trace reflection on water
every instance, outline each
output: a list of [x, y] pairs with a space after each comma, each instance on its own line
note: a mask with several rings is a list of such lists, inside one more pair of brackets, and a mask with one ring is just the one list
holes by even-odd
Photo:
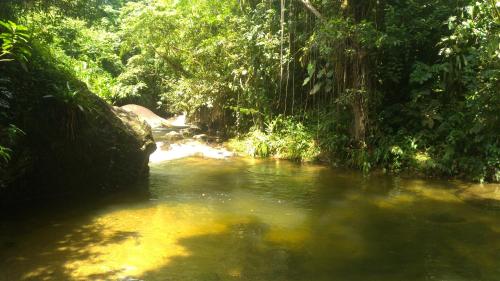
[[393, 281], [432, 280], [446, 281], [500, 280], [500, 217], [498, 211], [478, 208], [464, 203], [455, 196], [453, 186], [444, 183], [379, 176], [363, 178], [360, 174], [312, 165], [301, 165], [285, 162], [233, 158], [224, 160], [186, 158], [154, 164], [151, 169], [149, 198], [133, 200], [134, 196], [120, 195], [89, 206], [47, 212], [0, 223], [0, 280], [125, 280], [130, 279], [183, 281], [227, 280], [368, 281]]

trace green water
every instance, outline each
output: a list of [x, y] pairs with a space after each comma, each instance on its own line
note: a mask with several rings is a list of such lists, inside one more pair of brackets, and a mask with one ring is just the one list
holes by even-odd
[[152, 165], [148, 195], [121, 194], [83, 204], [72, 204], [0, 222], [0, 280], [129, 280], [133, 277], [142, 280], [200, 281], [225, 280], [278, 281], [282, 280], [313, 281], [402, 281], [425, 280], [448, 281], [500, 281], [500, 213], [496, 210], [486, 209], [464, 203], [455, 196], [455, 187], [452, 183], [404, 179], [385, 176], [364, 177], [358, 173], [311, 165], [300, 165], [288, 162], [264, 161], [244, 159], [213, 160], [198, 158], [186, 158]]

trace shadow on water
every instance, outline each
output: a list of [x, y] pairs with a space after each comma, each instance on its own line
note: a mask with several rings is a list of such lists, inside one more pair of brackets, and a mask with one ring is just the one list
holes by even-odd
[[106, 193], [97, 198], [95, 194], [78, 197], [70, 197], [65, 200], [58, 198], [52, 198], [43, 202], [28, 202], [24, 205], [18, 204], [16, 208], [4, 211], [0, 217], [0, 281], [27, 280], [109, 280], [119, 272], [109, 272], [102, 274], [90, 275], [83, 279], [74, 278], [72, 273], [79, 268], [79, 263], [91, 263], [100, 261], [100, 254], [92, 248], [113, 244], [119, 244], [131, 238], [138, 239], [139, 233], [132, 231], [119, 231], [109, 230], [106, 225], [95, 222], [95, 218], [99, 213], [99, 211], [115, 205], [125, 205], [132, 209], [134, 205], [146, 203], [150, 195], [147, 190], [138, 189], [118, 192], [112, 194]]
[[[43, 230], [39, 236], [33, 237], [28, 234], [24, 234], [16, 233], [22, 237], [17, 237], [15, 243], [7, 239], [1, 242], [0, 247], [0, 265], [1, 269], [0, 280], [79, 280], [73, 278], [72, 273], [78, 269], [78, 263], [82, 262], [86, 263], [99, 262], [100, 257], [100, 253], [92, 250], [94, 246], [100, 246], [110, 244], [118, 244], [132, 237], [137, 237], [138, 233], [134, 232], [129, 232], [115, 231], [111, 233], [106, 233], [106, 228], [92, 223], [81, 225], [81, 221], [77, 224], [73, 225], [65, 225], [55, 224], [42, 226], [51, 234], [46, 237]], [[117, 272], [109, 272], [104, 274], [98, 274], [94, 276], [87, 276], [88, 280], [108, 280], [108, 277], [114, 276]]]
[[231, 224], [223, 233], [195, 236], [182, 239], [177, 242], [188, 250], [186, 255], [173, 257], [165, 266], [144, 273], [139, 279], [148, 280], [204, 280], [208, 281], [217, 280], [288, 280], [287, 276], [291, 274], [291, 270], [288, 266], [291, 258], [289, 250], [280, 244], [266, 241], [266, 236], [269, 232], [269, 225], [255, 221]]
[[[174, 242], [184, 249], [181, 255], [170, 257], [164, 264], [135, 277], [141, 280], [187, 280], [209, 281], [216, 280], [250, 280], [255, 281], [278, 280], [337, 280], [341, 281], [350, 280], [445, 280], [472, 280], [495, 281], [500, 273], [500, 244], [498, 240], [500, 232], [481, 222], [443, 218], [425, 217], [424, 223], [408, 215], [408, 205], [389, 209], [368, 204], [357, 206], [365, 217], [352, 215], [350, 211], [342, 209], [319, 211], [308, 217], [304, 225], [296, 229], [278, 229], [255, 218], [240, 223], [234, 222], [218, 233], [199, 235], [182, 238]], [[38, 237], [27, 236], [20, 244], [4, 244], [1, 253], [22, 253], [7, 256], [0, 254], [2, 273], [0, 280], [117, 280], [125, 269], [112, 267], [100, 273], [75, 276], [78, 271], [88, 264], [107, 264], [104, 253], [92, 250], [112, 244], [118, 245], [132, 239], [141, 242], [141, 232], [125, 231], [111, 231], [89, 219], [87, 224], [80, 222], [74, 225], [55, 225], [45, 226], [51, 234], [58, 232], [58, 236], [46, 236], [43, 230]], [[453, 209], [457, 203], [445, 203], [444, 209]], [[419, 202], [423, 204], [435, 204], [431, 202]], [[50, 228], [61, 228], [51, 232]]]
[[[361, 280], [380, 281], [422, 280], [451, 281], [496, 281], [500, 275], [500, 219], [498, 213], [470, 208], [452, 197], [443, 197], [438, 189], [434, 195], [425, 194], [417, 200], [397, 195], [388, 200], [364, 193], [359, 197], [346, 187], [343, 192], [335, 191], [336, 196], [344, 199], [324, 202], [310, 213], [303, 225], [294, 229], [281, 229], [263, 222], [256, 218], [250, 223], [232, 224], [222, 233], [186, 237], [177, 242], [186, 249], [186, 254], [170, 258], [167, 264], [138, 276], [139, 280], [185, 280], [189, 281], [236, 280], [261, 281], [271, 280], [330, 281], [334, 280], [345, 281]], [[350, 197], [351, 204], [342, 206], [342, 202]], [[327, 188], [323, 191], [330, 195], [331, 190]], [[329, 201], [319, 196], [318, 200]]]

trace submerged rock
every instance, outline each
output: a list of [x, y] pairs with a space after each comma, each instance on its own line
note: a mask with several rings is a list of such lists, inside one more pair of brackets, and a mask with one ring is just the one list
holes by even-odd
[[197, 140], [203, 140], [203, 141], [207, 140], [208, 136], [205, 134], [199, 134], [192, 137], [194, 138], [192, 139]]
[[168, 141], [177, 141], [183, 139], [183, 134], [182, 136], [179, 132], [173, 131], [166, 133], [163, 138]]
[[426, 220], [430, 222], [443, 224], [458, 223], [462, 223], [466, 222], [465, 218], [458, 216], [455, 215], [451, 213], [434, 213], [436, 214], [427, 215]]
[[183, 138], [189, 138], [193, 137], [194, 133], [193, 131], [188, 128], [186, 129], [182, 129], [180, 130], [180, 134], [181, 134]]
[[462, 188], [456, 193], [458, 197], [465, 202], [482, 207], [491, 209], [500, 210], [500, 184], [476, 184], [478, 185], [473, 185]]
[[198, 126], [194, 125], [190, 125], [189, 127], [189, 131], [190, 130], [195, 133], [197, 133], [201, 132], [201, 130]]

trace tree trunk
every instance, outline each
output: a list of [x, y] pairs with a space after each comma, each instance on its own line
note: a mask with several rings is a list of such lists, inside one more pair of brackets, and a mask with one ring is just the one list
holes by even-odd
[[353, 120], [353, 136], [355, 143], [361, 147], [365, 145], [365, 141], [366, 127], [367, 120], [366, 109], [363, 101], [363, 97], [357, 96], [354, 100], [351, 105], [352, 110], [354, 119]]
[[[367, 58], [366, 53], [360, 43], [356, 41], [356, 38], [350, 38], [338, 46], [340, 47], [338, 55], [333, 61], [338, 61], [333, 65], [336, 65], [336, 73], [343, 74], [342, 79], [337, 89], [341, 92], [352, 91], [352, 95], [350, 105], [353, 116], [352, 137], [357, 146], [365, 147], [366, 132], [368, 124], [368, 96], [372, 90], [370, 80], [368, 76], [369, 70], [369, 62]], [[357, 23], [363, 20], [367, 15], [374, 2], [372, 1], [351, 0], [343, 0], [341, 4], [341, 8], [345, 17], [352, 18]], [[322, 14], [311, 4], [309, 0], [299, 0], [303, 5], [320, 20], [324, 20]], [[347, 48], [353, 49], [359, 54], [353, 58], [346, 57], [343, 50]]]

